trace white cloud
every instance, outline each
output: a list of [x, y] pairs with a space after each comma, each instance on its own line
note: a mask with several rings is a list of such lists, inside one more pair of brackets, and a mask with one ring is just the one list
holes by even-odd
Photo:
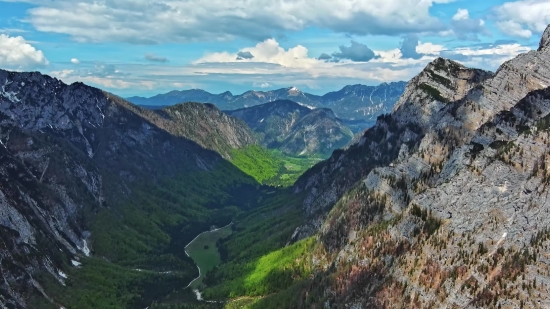
[[74, 70], [62, 70], [60, 71], [52, 71], [49, 73], [50, 75], [58, 78], [63, 80], [73, 76], [75, 72]]
[[21, 36], [13, 37], [4, 34], [0, 34], [0, 67], [2, 68], [18, 70], [27, 70], [45, 66], [49, 64], [49, 62], [44, 55], [42, 51], [38, 50], [30, 44]]
[[476, 67], [491, 70], [495, 70], [503, 63], [513, 58], [522, 53], [529, 52], [531, 48], [515, 43], [513, 44], [506, 44], [475, 47], [465, 47], [447, 51], [443, 51], [441, 55], [458, 61], [470, 67]]
[[479, 41], [478, 34], [489, 36], [490, 35], [489, 31], [485, 28], [485, 21], [479, 18], [471, 18], [468, 10], [459, 8], [456, 14], [452, 17], [451, 24], [451, 32], [449, 33], [455, 36], [461, 40], [468, 40]]
[[466, 9], [458, 9], [457, 13], [454, 15], [452, 19], [455, 20], [462, 20], [469, 19], [469, 11]]
[[509, 35], [524, 38], [528, 38], [532, 36], [534, 32], [539, 33], [543, 32], [550, 22], [550, 1], [546, 0], [520, 0], [518, 1], [507, 2], [495, 8], [495, 13], [497, 20], [497, 25], [502, 32]]
[[[265, 63], [276, 64], [287, 67], [300, 68], [307, 68], [323, 62], [314, 58], [309, 58], [307, 48], [300, 45], [286, 50], [280, 46], [278, 42], [274, 39], [267, 39], [253, 47], [243, 48], [237, 53], [231, 53], [225, 52], [208, 54], [194, 62], [195, 64], [224, 62]], [[238, 55], [247, 52], [255, 56], [249, 59], [244, 58], [238, 59]]]
[[[307, 48], [300, 45], [287, 49], [282, 48], [275, 39], [268, 39], [254, 46], [241, 49], [238, 53], [223, 52], [206, 54], [201, 58], [194, 62], [194, 72], [210, 76], [219, 75], [231, 75], [234, 79], [236, 76], [270, 80], [270, 85], [287, 83], [291, 79], [297, 85], [314, 86], [315, 81], [321, 79], [333, 79], [344, 78], [358, 80], [364, 83], [375, 83], [399, 80], [407, 80], [419, 71], [419, 68], [424, 66], [435, 57], [423, 55], [417, 59], [403, 59], [400, 50], [388, 51], [374, 51], [378, 57], [367, 62], [356, 62], [349, 60], [342, 60], [338, 62], [328, 62], [309, 56]], [[237, 54], [244, 52], [250, 52], [254, 57], [250, 59], [243, 59], [237, 60]], [[428, 51], [430, 47], [435, 50], [439, 50], [438, 46], [426, 43], [420, 47]], [[263, 82], [256, 82], [255, 87], [261, 86]]]
[[255, 82], [254, 84], [253, 82], [253, 87], [268, 88], [272, 86], [272, 85], [266, 82], [263, 82], [259, 83]]
[[79, 64], [81, 62], [76, 58], [72, 58], [71, 61], [71, 63], [75, 64]]
[[435, 55], [439, 55], [441, 51], [442, 51], [446, 48], [442, 45], [434, 44], [430, 42], [423, 43], [421, 42], [416, 46], [416, 51], [421, 54]]
[[521, 38], [529, 38], [533, 35], [532, 31], [523, 28], [523, 26], [519, 23], [514, 21], [508, 20], [506, 21], [496, 22], [497, 27], [503, 32], [508, 35]]
[[27, 20], [40, 31], [68, 34], [78, 41], [102, 42], [107, 41], [119, 41], [142, 44], [204, 40], [225, 40], [241, 37], [262, 40], [273, 36], [284, 31], [296, 31], [311, 27], [330, 29], [334, 31], [360, 35], [373, 34], [396, 35], [425, 31], [440, 31], [445, 29], [445, 24], [428, 12], [434, 3], [447, 3], [453, 0], [342, 0], [336, 2], [332, 0], [290, 0], [282, 1], [260, 0], [193, 0], [185, 1], [167, 0], [151, 1], [147, 0], [109, 1], [81, 0], [77, 2], [66, 0], [36, 1], [37, 6], [28, 10]]

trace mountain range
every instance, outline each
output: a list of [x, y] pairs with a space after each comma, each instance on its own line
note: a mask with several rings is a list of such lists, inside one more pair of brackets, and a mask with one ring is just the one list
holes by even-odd
[[[323, 114], [322, 132], [339, 125], [339, 114], [323, 108], [311, 109], [289, 101], [274, 102], [224, 114], [212, 105], [190, 103], [158, 110], [147, 110], [103, 91], [78, 83], [68, 85], [40, 73], [0, 72], [0, 274], [0, 308], [149, 308], [153, 309], [226, 308], [548, 308], [550, 280], [550, 170], [550, 27], [546, 28], [537, 49], [503, 63], [496, 72], [473, 69], [448, 59], [436, 58], [408, 83], [391, 112], [376, 117], [376, 122], [348, 144], [303, 173], [289, 189], [262, 185], [231, 161], [236, 153], [254, 148], [252, 165], [267, 166], [273, 161], [255, 142], [276, 143], [295, 151], [306, 148], [292, 127], [303, 121], [306, 128], [319, 122], [315, 113]], [[215, 242], [222, 262], [205, 275], [202, 285], [193, 292], [187, 286], [200, 272], [185, 251], [186, 244], [204, 231], [231, 223], [231, 235]], [[270, 130], [262, 126], [270, 118]]]
[[333, 151], [346, 145], [353, 136], [351, 130], [343, 124], [341, 120], [336, 117], [331, 109], [325, 108], [312, 109], [288, 100], [279, 100], [260, 105], [232, 111], [226, 111], [227, 114], [244, 120], [256, 134], [261, 144], [269, 148], [275, 148], [292, 155], [319, 155], [326, 158], [331, 155]]
[[295, 87], [284, 88], [271, 91], [248, 91], [240, 95], [233, 95], [230, 91], [219, 94], [213, 94], [200, 89], [173, 91], [148, 98], [142, 97], [130, 97], [126, 99], [132, 103], [150, 108], [156, 108], [162, 106], [168, 106], [184, 102], [212, 103], [222, 110], [234, 110], [279, 100], [289, 100], [313, 108], [331, 108], [338, 118], [349, 120], [373, 121], [379, 115], [391, 111], [392, 107], [402, 94], [406, 85], [406, 82], [393, 82], [391, 83], [383, 83], [377, 86], [353, 85], [344, 87], [343, 89], [320, 96], [303, 92]]

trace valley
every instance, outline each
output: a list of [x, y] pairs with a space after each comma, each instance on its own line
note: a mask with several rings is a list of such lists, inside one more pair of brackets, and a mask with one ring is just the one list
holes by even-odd
[[199, 270], [199, 276], [191, 281], [187, 287], [194, 289], [202, 288], [202, 280], [205, 274], [221, 263], [221, 259], [217, 244], [219, 240], [225, 239], [230, 236], [232, 232], [231, 224], [224, 227], [215, 228], [200, 234], [195, 238], [185, 247], [185, 251], [188, 256], [193, 259]]
[[[449, 59], [434, 57], [408, 84], [394, 83], [372, 87], [352, 85], [320, 97], [305, 93], [294, 87], [271, 91], [213, 95], [199, 89], [133, 100], [145, 105], [172, 100], [160, 109], [145, 109], [111, 93], [77, 82], [70, 85], [42, 73], [0, 70], [0, 248], [0, 308], [88, 309], [293, 308], [550, 308], [550, 186], [550, 26], [543, 32], [538, 48], [504, 62], [496, 72], [473, 68]], [[347, 124], [371, 123], [371, 128], [352, 131]], [[180, 102], [193, 97], [210, 102]], [[349, 120], [361, 109], [364, 117]]]

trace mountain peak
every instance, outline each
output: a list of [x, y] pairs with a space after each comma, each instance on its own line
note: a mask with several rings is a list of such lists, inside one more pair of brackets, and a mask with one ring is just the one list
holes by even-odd
[[442, 71], [443, 71], [451, 75], [455, 75], [458, 71], [462, 69], [467, 69], [463, 65], [459, 63], [452, 60], [440, 57], [438, 57], [438, 58], [429, 63], [425, 70]]
[[546, 48], [550, 45], [550, 25], [549, 25], [544, 32], [540, 41], [538, 52]]

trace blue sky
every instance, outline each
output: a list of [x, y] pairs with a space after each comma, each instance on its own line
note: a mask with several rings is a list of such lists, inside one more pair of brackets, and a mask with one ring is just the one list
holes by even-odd
[[550, 0], [483, 1], [459, 0], [288, 0], [284, 1], [262, 0], [190, 0], [186, 1], [104, 0], [24, 0], [0, 1], [0, 68], [12, 70], [37, 70], [68, 82], [82, 81], [122, 96], [141, 95], [147, 96], [178, 89], [200, 88], [216, 93], [228, 90], [236, 94], [252, 89], [265, 90], [294, 86], [308, 92], [320, 94], [339, 89], [345, 85], [358, 83], [371, 85], [409, 79], [420, 72], [424, 66], [438, 56], [454, 59], [470, 66], [496, 70], [501, 63], [519, 54], [536, 48], [541, 33], [550, 22]]

